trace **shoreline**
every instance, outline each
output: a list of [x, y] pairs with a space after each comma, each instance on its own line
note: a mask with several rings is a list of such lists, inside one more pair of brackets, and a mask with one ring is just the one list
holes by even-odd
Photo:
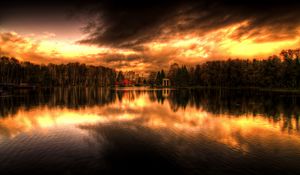
[[25, 87], [21, 87], [5, 89], [6, 88], [0, 88], [0, 96], [2, 92], [3, 93], [13, 90], [28, 90], [33, 91], [42, 89], [61, 88], [73, 88], [77, 87], [82, 88], [105, 88], [117, 90], [120, 89], [147, 89], [158, 89], [156, 90], [163, 89], [174, 89], [172, 90], [181, 89], [201, 89], [206, 90], [210, 89], [227, 90], [254, 90], [264, 92], [279, 92], [296, 93], [300, 93], [300, 89], [283, 88], [279, 88], [249, 87], [230, 87], [210, 86], [183, 86], [179, 87], [175, 86], [166, 86], [168, 87], [160, 86], [149, 86], [151, 85], [143, 86], [83, 86], [77, 85], [79, 86], [74, 85], [76, 86], [47, 86], [43, 87], [39, 86]]

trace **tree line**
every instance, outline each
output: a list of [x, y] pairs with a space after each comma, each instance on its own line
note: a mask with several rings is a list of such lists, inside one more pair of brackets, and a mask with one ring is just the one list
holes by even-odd
[[183, 86], [197, 86], [220, 87], [253, 87], [276, 88], [300, 88], [300, 49], [296, 50], [282, 50], [279, 56], [275, 55], [263, 60], [255, 60], [257, 59], [250, 60], [236, 59], [232, 60], [232, 59], [220, 61], [209, 61], [189, 68], [186, 66], [180, 66], [176, 63], [171, 65], [167, 74], [164, 73], [164, 70], [150, 73], [148, 80], [149, 84], [161, 86], [162, 78], [170, 78], [172, 86], [182, 87]]
[[[184, 65], [180, 66], [176, 63], [171, 65], [168, 71], [162, 70], [150, 73], [146, 83], [141, 79], [139, 84], [157, 86], [161, 86], [163, 78], [169, 78], [171, 82], [171, 86], [179, 87], [192, 86], [223, 87], [253, 87], [276, 88], [300, 88], [300, 49], [294, 50], [282, 50], [279, 56], [275, 55], [263, 60], [255, 60], [234, 59], [215, 61], [210, 61], [190, 67]], [[109, 86], [113, 85], [117, 82], [122, 82], [125, 78], [121, 71], [117, 73], [115, 70], [101, 66], [95, 66], [76, 63], [39, 65], [28, 62], [21, 62], [16, 59], [2, 56], [0, 59], [0, 84], [23, 84], [21, 83], [43, 86], [73, 86], [77, 85], [82, 86]]]
[[112, 69], [101, 66], [94, 66], [77, 63], [61, 64], [55, 64], [41, 65], [35, 64], [28, 62], [21, 62], [14, 58], [2, 56], [0, 59], [0, 84], [29, 84], [43, 86], [70, 86], [74, 85], [91, 86], [109, 86], [113, 84], [115, 80], [116, 76], [116, 72]]

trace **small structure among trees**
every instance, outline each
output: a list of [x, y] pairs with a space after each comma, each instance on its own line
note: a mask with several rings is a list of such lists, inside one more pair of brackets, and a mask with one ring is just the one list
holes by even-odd
[[163, 78], [162, 82], [162, 86], [166, 87], [169, 86], [170, 86], [170, 79], [168, 78]]

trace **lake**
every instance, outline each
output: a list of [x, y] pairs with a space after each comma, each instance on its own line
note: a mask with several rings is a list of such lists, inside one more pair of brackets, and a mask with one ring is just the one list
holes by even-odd
[[71, 87], [73, 88], [56, 88], [30, 92], [20, 92], [0, 98], [0, 174], [120, 174], [251, 174], [300, 174], [300, 127], [299, 123], [300, 105], [300, 96], [296, 94], [284, 94], [276, 92], [264, 92], [253, 90], [207, 89], [165, 89], [131, 88], [108, 89]]

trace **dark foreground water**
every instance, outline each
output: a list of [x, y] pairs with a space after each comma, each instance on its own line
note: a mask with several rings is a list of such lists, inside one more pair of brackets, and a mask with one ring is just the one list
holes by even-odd
[[117, 90], [103, 89], [63, 88], [65, 89], [51, 89], [38, 92], [23, 92], [12, 96], [0, 97], [0, 174], [103, 174], [240, 174], [300, 174], [300, 127], [299, 123], [300, 103], [300, 97], [296, 95], [244, 90], [209, 90], [205, 89], [177, 90], [121, 89]]

